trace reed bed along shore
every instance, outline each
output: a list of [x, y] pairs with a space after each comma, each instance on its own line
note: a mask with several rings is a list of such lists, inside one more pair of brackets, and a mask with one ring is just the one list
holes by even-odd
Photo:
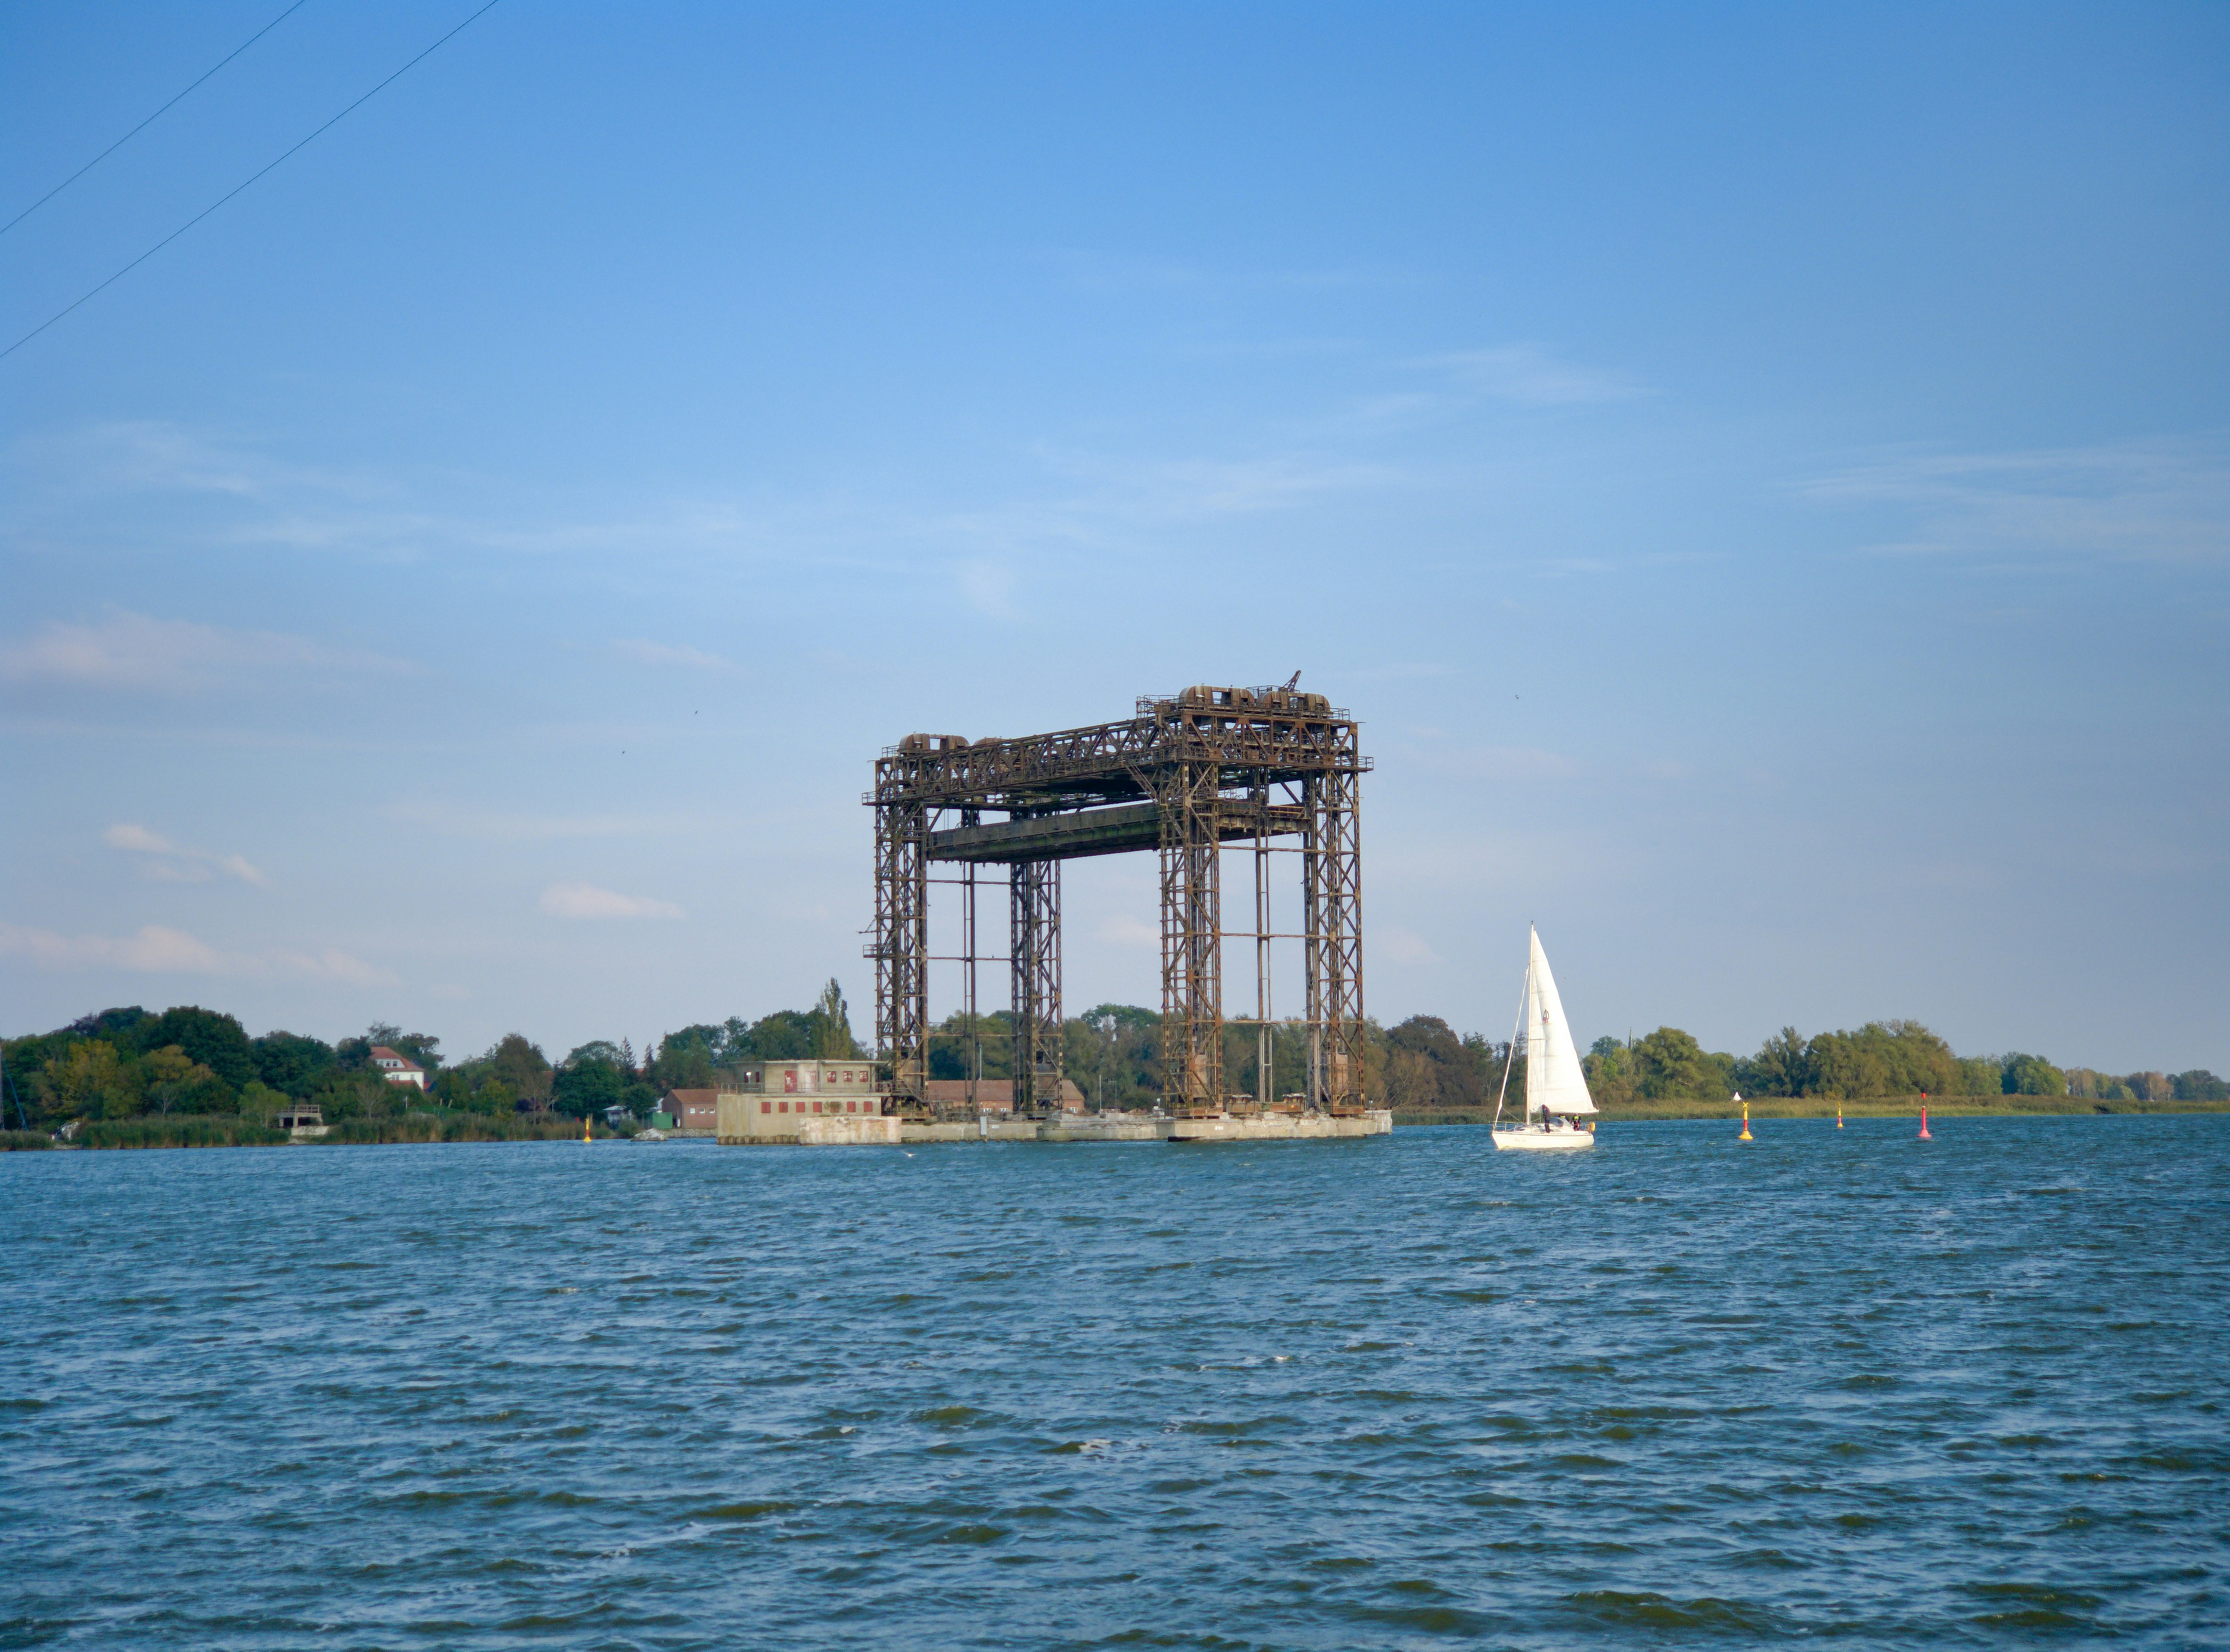
[[[50, 1148], [108, 1150], [137, 1148], [409, 1144], [581, 1140], [583, 1128], [578, 1119], [544, 1115], [515, 1117], [458, 1113], [415, 1114], [376, 1120], [358, 1119], [335, 1122], [324, 1135], [297, 1138], [252, 1119], [221, 1115], [181, 1115], [97, 1121], [83, 1125], [70, 1141], [58, 1141], [42, 1131], [0, 1131], [0, 1150]], [[596, 1140], [616, 1139], [616, 1133], [599, 1124], [593, 1128]]]

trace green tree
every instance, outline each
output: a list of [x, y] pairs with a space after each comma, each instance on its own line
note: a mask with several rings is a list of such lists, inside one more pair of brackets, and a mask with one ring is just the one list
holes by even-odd
[[42, 1093], [48, 1108], [62, 1116], [95, 1120], [128, 1116], [133, 1110], [133, 1092], [114, 1045], [102, 1038], [78, 1041], [48, 1061], [41, 1075]]
[[398, 1053], [416, 1062], [429, 1074], [436, 1072], [442, 1064], [438, 1037], [421, 1032], [407, 1032], [384, 1041]]
[[1582, 1060], [1582, 1070], [1591, 1096], [1600, 1107], [1614, 1107], [1631, 1102], [1636, 1092], [1635, 1064], [1634, 1055], [1621, 1040], [1608, 1035], [1597, 1038]]
[[233, 1095], [209, 1066], [195, 1061], [181, 1045], [173, 1044], [148, 1052], [136, 1064], [145, 1104], [164, 1115], [175, 1111], [203, 1113], [229, 1110]]
[[775, 1060], [807, 1058], [814, 1055], [817, 1042], [817, 1032], [811, 1012], [776, 1011], [751, 1025], [744, 1059]]
[[106, 1040], [121, 1053], [146, 1047], [138, 1035], [139, 1028], [155, 1018], [141, 1006], [113, 1008], [81, 1017], [64, 1031], [69, 1034]]
[[832, 976], [825, 985], [811, 1013], [813, 1020], [814, 1054], [821, 1058], [839, 1060], [854, 1058], [862, 1054], [850, 1028], [848, 1006], [838, 980]]
[[260, 1081], [252, 1081], [240, 1094], [237, 1110], [244, 1117], [260, 1124], [268, 1125], [275, 1115], [292, 1104], [287, 1094]]
[[1395, 1048], [1389, 1051], [1385, 1085], [1387, 1103], [1395, 1109], [1419, 1110], [1437, 1106], [1438, 1085], [1435, 1064], [1428, 1057], [1415, 1050]]
[[957, 1011], [938, 1024], [928, 1045], [929, 1077], [943, 1080], [963, 1080], [973, 1074], [982, 1079], [1006, 1082], [1014, 1077], [1014, 1044], [1011, 1012], [1002, 1011], [971, 1018]]
[[659, 1089], [700, 1089], [712, 1086], [726, 1039], [725, 1028], [700, 1023], [666, 1035], [645, 1069], [646, 1079]]
[[1944, 1093], [1970, 1096], [1989, 1096], [2001, 1093], [2002, 1064], [1995, 1057], [1985, 1056], [1962, 1059], [1957, 1064], [1956, 1072]]
[[1670, 1098], [1693, 1099], [1708, 1097], [1714, 1072], [1697, 1039], [1684, 1031], [1663, 1025], [1638, 1042], [1634, 1050], [1639, 1092], [1651, 1099]]
[[1809, 1093], [1817, 1081], [1807, 1040], [1792, 1026], [1784, 1026], [1779, 1032], [1768, 1038], [1738, 1078], [1746, 1082], [1747, 1094], [1795, 1097]]
[[175, 1007], [134, 1027], [141, 1051], [152, 1051], [169, 1046], [177, 1046], [196, 1064], [203, 1065], [235, 1092], [258, 1077], [255, 1050], [238, 1019], [231, 1015], [190, 1006]]
[[319, 1075], [334, 1066], [333, 1048], [314, 1038], [274, 1030], [254, 1040], [253, 1048], [258, 1079], [269, 1088], [296, 1097], [306, 1096]]
[[[1421, 1090], [1421, 1101], [1396, 1101], [1394, 1105], [1447, 1109], [1476, 1109], [1486, 1101], [1479, 1072], [1464, 1044], [1443, 1019], [1427, 1016], [1414, 1016], [1388, 1030], [1385, 1038], [1389, 1052], [1388, 1083], [1389, 1096]], [[1415, 1057], [1428, 1064], [1421, 1072], [1408, 1063], [1396, 1064], [1398, 1056]]]
[[2175, 1075], [2173, 1080], [2174, 1099], [2188, 1101], [2222, 1101], [2230, 1098], [2230, 1084], [2207, 1070], [2196, 1069]]
[[576, 1117], [589, 1117], [622, 1102], [628, 1081], [616, 1062], [596, 1054], [577, 1059], [570, 1057], [556, 1075], [553, 1105], [558, 1111]]
[[2052, 1096], [2068, 1093], [2065, 1074], [2040, 1057], [2015, 1052], [2006, 1056], [2002, 1070], [2001, 1093], [2008, 1095]]
[[[1158, 1011], [1108, 1001], [1067, 1020], [1062, 1028], [1066, 1070], [1095, 1110], [1129, 1110], [1150, 1106], [1160, 1090], [1160, 1016]], [[1277, 1087], [1280, 1094], [1304, 1087], [1305, 1069], [1305, 1047], [1287, 1048], [1298, 1042], [1281, 1036], [1273, 1057], [1273, 1070], [1282, 1082]], [[984, 1044], [986, 1076], [1007, 1077], [1010, 1072], [1010, 1045], [1002, 1039]], [[951, 1057], [957, 1076], [965, 1076], [960, 1055]], [[993, 1025], [1002, 1035], [1006, 1026], [1003, 1017]], [[951, 1049], [969, 1050], [965, 1043], [956, 1042]]]
[[553, 1070], [539, 1047], [518, 1032], [506, 1035], [483, 1057], [491, 1077], [504, 1084], [516, 1097], [535, 1102], [546, 1100], [551, 1093]]

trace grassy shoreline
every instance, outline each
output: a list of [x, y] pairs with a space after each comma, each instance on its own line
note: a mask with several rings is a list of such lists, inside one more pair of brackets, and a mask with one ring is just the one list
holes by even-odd
[[[582, 1121], [566, 1117], [453, 1114], [409, 1114], [389, 1119], [339, 1121], [323, 1136], [294, 1141], [288, 1134], [237, 1115], [182, 1115], [98, 1121], [85, 1124], [74, 1141], [60, 1142], [41, 1131], [0, 1131], [0, 1149], [112, 1150], [290, 1146], [414, 1145], [448, 1142], [582, 1141]], [[595, 1140], [622, 1139], [600, 1124], [593, 1128]]]
[[[289, 1146], [408, 1145], [512, 1141], [579, 1141], [580, 1121], [547, 1117], [511, 1118], [471, 1114], [414, 1114], [394, 1119], [345, 1121], [323, 1137], [294, 1141], [285, 1134], [236, 1116], [184, 1115], [99, 1122], [86, 1126], [76, 1141], [57, 1142], [42, 1131], [0, 1130], [0, 1150], [112, 1150]], [[2230, 1102], [2098, 1102], [2078, 1097], [1930, 1097], [1927, 1109], [1937, 1117], [2028, 1117], [2230, 1113]], [[1750, 1102], [1750, 1117], [1758, 1120], [1823, 1120], [1845, 1117], [1917, 1119], [1922, 1102], [1915, 1096], [1856, 1100], [1769, 1097]], [[1743, 1109], [1734, 1102], [1666, 1100], [1604, 1109], [1600, 1122], [1737, 1120]], [[1395, 1111], [1396, 1127], [1489, 1125], [1492, 1110]], [[599, 1124], [592, 1139], [610, 1141], [625, 1138]]]

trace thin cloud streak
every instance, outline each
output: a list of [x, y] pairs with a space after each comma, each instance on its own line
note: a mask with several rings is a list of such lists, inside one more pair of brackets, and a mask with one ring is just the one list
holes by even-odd
[[2015, 563], [2067, 556], [2202, 567], [2230, 563], [2230, 453], [2220, 440], [2137, 442], [2091, 447], [1958, 453], [1898, 453], [1800, 483], [1797, 493], [1827, 505], [1888, 507], [1913, 518], [1910, 532], [1867, 547], [1877, 554], [1974, 556]]
[[551, 885], [543, 891], [539, 904], [545, 914], [565, 919], [619, 919], [648, 918], [680, 921], [686, 914], [676, 903], [652, 898], [628, 896], [584, 883], [564, 883]]
[[102, 840], [113, 848], [147, 858], [141, 863], [145, 875], [164, 882], [206, 882], [220, 873], [258, 887], [268, 887], [268, 880], [261, 871], [239, 854], [222, 854], [180, 846], [139, 825], [120, 824], [107, 828]]
[[177, 929], [151, 923], [127, 935], [112, 937], [93, 934], [68, 935], [42, 929], [0, 922], [0, 955], [25, 957], [40, 970], [60, 972], [105, 970], [139, 974], [249, 977], [279, 975], [360, 985], [399, 985], [395, 973], [334, 948], [309, 951], [280, 948], [261, 954], [227, 954]]
[[0, 646], [0, 678], [26, 685], [190, 697], [243, 678], [281, 673], [416, 675], [419, 668], [409, 662], [364, 651], [332, 648], [302, 637], [270, 632], [231, 630], [187, 620], [161, 619], [120, 610], [97, 622], [50, 621], [34, 637]]
[[1624, 376], [1566, 362], [1542, 345], [1526, 343], [1492, 348], [1451, 352], [1417, 359], [1414, 365], [1438, 370], [1460, 388], [1479, 395], [1529, 408], [1569, 407], [1628, 400], [1650, 394], [1647, 387]]

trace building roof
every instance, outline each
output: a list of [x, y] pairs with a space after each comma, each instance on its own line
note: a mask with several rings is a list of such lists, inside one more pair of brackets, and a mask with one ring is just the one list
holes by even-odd
[[[951, 1080], [932, 1079], [923, 1081], [924, 1101], [935, 1104], [964, 1105], [969, 1101], [970, 1081], [963, 1079]], [[976, 1082], [978, 1104], [983, 1107], [1012, 1109], [1015, 1085], [1011, 1079], [983, 1079]], [[1063, 1105], [1080, 1107], [1086, 1097], [1073, 1080], [1063, 1078], [1060, 1095]]]
[[375, 1062], [385, 1062], [396, 1064], [399, 1070], [423, 1071], [420, 1064], [388, 1046], [373, 1046], [371, 1051], [371, 1059]]
[[720, 1092], [714, 1089], [681, 1089], [669, 1088], [662, 1099], [679, 1102], [702, 1106], [713, 1104]]

